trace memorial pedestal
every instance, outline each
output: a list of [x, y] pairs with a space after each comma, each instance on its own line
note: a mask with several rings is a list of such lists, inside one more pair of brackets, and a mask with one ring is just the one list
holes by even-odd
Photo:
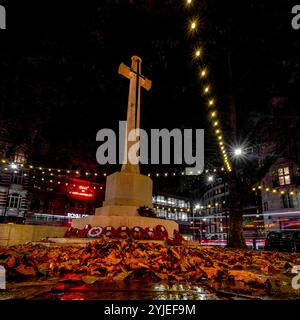
[[170, 237], [172, 237], [174, 230], [178, 230], [178, 224], [174, 221], [167, 220], [156, 218], [143, 217], [139, 215], [137, 210], [141, 207], [144, 206], [152, 208], [152, 180], [147, 176], [136, 173], [122, 171], [113, 174], [107, 177], [107, 183], [106, 187], [105, 200], [102, 208], [97, 208], [94, 216], [87, 217], [79, 219], [74, 219], [72, 222], [72, 226], [78, 228], [82, 228], [89, 224], [93, 226], [99, 226], [103, 227], [110, 226], [117, 228], [122, 226], [126, 226], [130, 228], [137, 226], [144, 228], [149, 227], [154, 227], [158, 225], [163, 225], [166, 229]]

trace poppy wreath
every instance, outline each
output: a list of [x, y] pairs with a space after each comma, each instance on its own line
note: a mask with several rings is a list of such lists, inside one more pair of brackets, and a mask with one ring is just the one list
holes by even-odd
[[155, 240], [156, 238], [155, 229], [151, 227], [147, 227], [146, 229], [145, 227], [145, 234], [144, 236], [146, 240]]
[[142, 227], [136, 226], [137, 227], [133, 227], [131, 231], [131, 237], [136, 240], [144, 240], [145, 238], [145, 231]]
[[89, 230], [87, 235], [89, 239], [90, 238], [98, 238], [102, 235], [103, 231], [103, 228], [99, 226], [95, 227], [94, 227]]
[[76, 229], [74, 237], [76, 238], [80, 238], [80, 235], [79, 237], [81, 229], [77, 228]]
[[165, 227], [161, 225], [157, 225], [155, 228], [155, 233], [157, 241], [158, 240], [163, 240], [167, 241], [168, 239], [168, 233]]
[[76, 228], [70, 227], [66, 232], [64, 236], [66, 238], [71, 238], [76, 236], [77, 232], [78, 229]]
[[125, 226], [122, 226], [118, 228], [116, 232], [117, 237], [123, 239], [128, 239], [130, 236], [131, 232], [130, 228], [129, 228]]
[[183, 236], [181, 235], [179, 231], [175, 230], [174, 231], [174, 239], [178, 244], [182, 244], [182, 243], [184, 240]]
[[92, 230], [92, 226], [90, 225], [86, 225], [84, 228], [79, 230], [78, 233], [78, 237], [80, 238], [84, 238], [88, 237], [88, 233], [91, 228]]
[[174, 238], [169, 238], [167, 239], [167, 243], [170, 245], [181, 245], [184, 239], [180, 233], [176, 230], [174, 230]]
[[115, 228], [111, 226], [108, 226], [104, 228], [104, 235], [109, 238], [114, 238], [116, 236], [116, 232]]

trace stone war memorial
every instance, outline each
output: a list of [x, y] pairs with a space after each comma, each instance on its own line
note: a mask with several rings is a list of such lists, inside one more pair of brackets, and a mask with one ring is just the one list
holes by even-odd
[[130, 80], [127, 115], [127, 124], [124, 153], [124, 159], [121, 171], [113, 174], [107, 177], [106, 186], [105, 200], [102, 207], [97, 209], [95, 215], [93, 216], [73, 220], [72, 226], [76, 228], [83, 228], [87, 225], [104, 227], [109, 226], [116, 228], [124, 226], [131, 228], [136, 226], [153, 228], [159, 225], [163, 225], [171, 237], [175, 229], [178, 231], [178, 224], [174, 221], [164, 220], [156, 218], [144, 217], [139, 215], [138, 209], [142, 207], [153, 208], [152, 203], [152, 194], [153, 184], [150, 177], [140, 174], [138, 155], [134, 155], [137, 158], [128, 160], [129, 151], [132, 145], [137, 143], [134, 141], [128, 141], [127, 136], [132, 132], [137, 132], [140, 128], [141, 100], [141, 88], [151, 90], [152, 82], [141, 74], [141, 58], [133, 55], [130, 68], [122, 63], [119, 68], [119, 74]]

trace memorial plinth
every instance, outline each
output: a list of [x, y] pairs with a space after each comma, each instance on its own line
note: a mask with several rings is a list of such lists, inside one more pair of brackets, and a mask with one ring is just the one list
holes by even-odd
[[174, 230], [178, 230], [178, 226], [176, 222], [157, 218], [150, 218], [140, 216], [137, 209], [144, 206], [152, 208], [152, 181], [149, 177], [140, 174], [122, 171], [113, 174], [107, 177], [107, 183], [105, 196], [105, 200], [102, 208], [97, 208], [94, 216], [87, 217], [79, 219], [74, 219], [72, 222], [72, 226], [78, 228], [83, 228], [89, 224], [93, 226], [103, 226], [101, 227], [111, 226], [115, 228], [126, 226], [130, 228], [137, 226], [144, 228], [149, 227], [155, 227], [158, 225], [162, 225], [167, 229], [169, 236], [173, 235]]
[[151, 178], [137, 173], [127, 172], [123, 171], [121, 172], [117, 172], [109, 176], [108, 175], [106, 187], [105, 200], [102, 208], [101, 208], [96, 211], [96, 215], [99, 214], [105, 215], [107, 210], [104, 209], [111, 206], [128, 206], [137, 207], [146, 206], [152, 209], [152, 194], [153, 184]]

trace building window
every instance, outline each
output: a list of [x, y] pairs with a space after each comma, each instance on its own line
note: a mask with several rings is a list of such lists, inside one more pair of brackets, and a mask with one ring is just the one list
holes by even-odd
[[278, 171], [279, 182], [280, 186], [288, 185], [291, 184], [290, 172], [289, 167], [285, 167], [283, 168], [279, 168]]
[[8, 196], [7, 207], [10, 208], [20, 208], [21, 204], [22, 196], [18, 194], [11, 194]]
[[14, 158], [14, 163], [25, 163], [25, 154], [22, 152], [16, 152]]
[[15, 170], [12, 174], [11, 172], [11, 178], [10, 182], [13, 184], [17, 184], [19, 185], [23, 184], [23, 181], [24, 175], [22, 170], [18, 171], [20, 170], [16, 171]]
[[264, 202], [264, 211], [268, 211], [268, 202]]

